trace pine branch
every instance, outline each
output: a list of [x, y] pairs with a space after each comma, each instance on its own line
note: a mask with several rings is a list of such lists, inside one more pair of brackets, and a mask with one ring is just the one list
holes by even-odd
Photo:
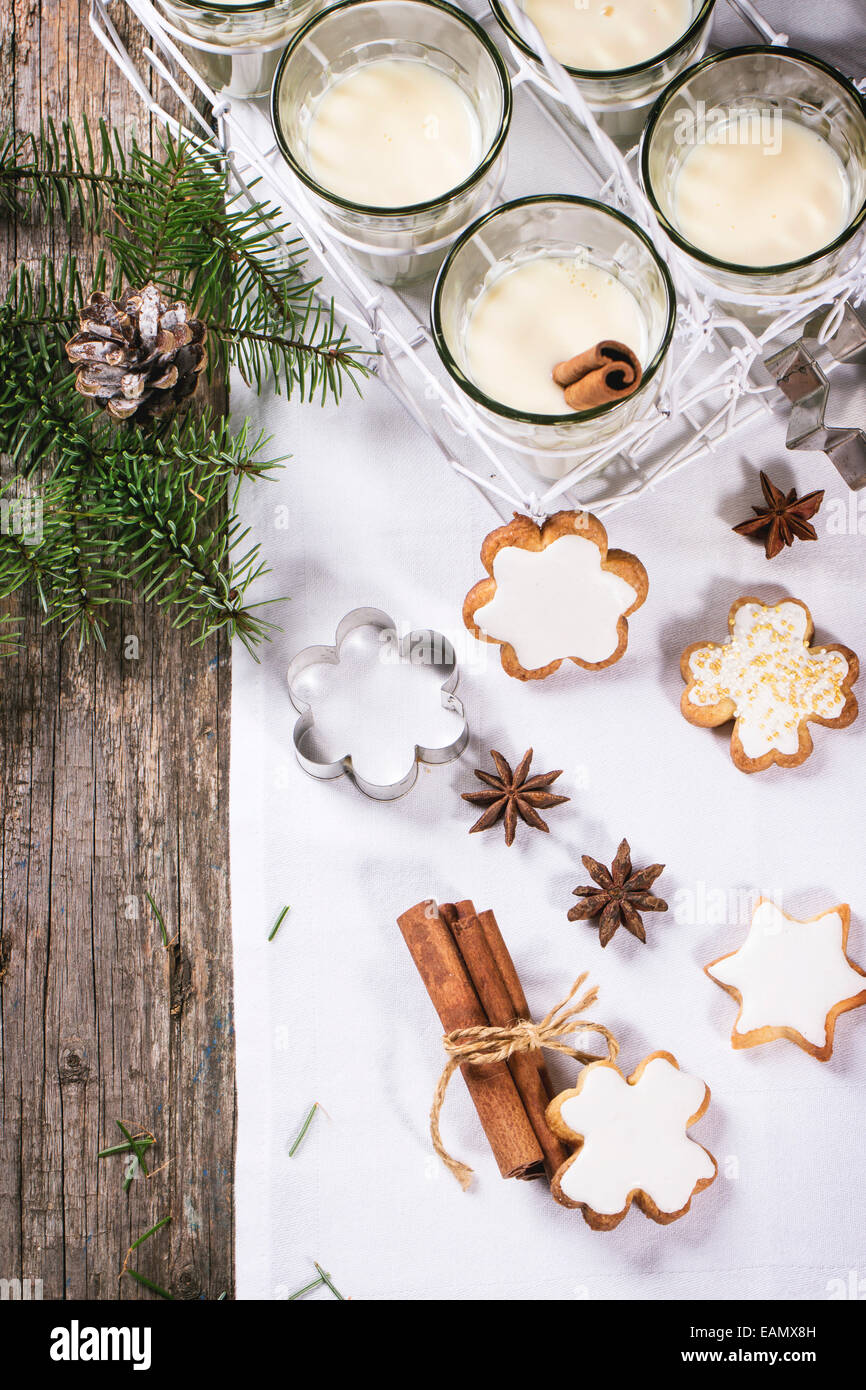
[[[237, 326], [221, 324], [211, 325], [211, 335], [215, 334], [221, 346], [229, 350], [229, 359], [238, 369], [247, 385], [257, 384], [270, 375], [279, 391], [282, 382], [295, 382], [303, 399], [312, 400], [318, 387], [324, 400], [329, 392], [338, 400], [345, 377], [359, 390], [357, 377], [361, 370], [350, 346], [343, 346], [347, 334], [336, 332], [332, 316], [317, 323], [312, 338], [287, 337], [271, 332], [257, 331], [243, 323]], [[310, 362], [316, 364], [310, 372]]]
[[102, 121], [95, 130], [84, 124], [84, 150], [68, 122], [58, 129], [49, 121], [38, 136], [0, 139], [0, 206], [14, 207], [19, 216], [39, 209], [44, 216], [60, 218], [70, 236], [79, 225], [104, 236], [113, 258], [113, 291], [152, 280], [170, 298], [184, 298], [202, 319], [230, 324], [233, 331], [218, 343], [212, 365], [221, 370], [235, 363], [246, 381], [259, 389], [270, 378], [289, 395], [296, 388], [304, 399], [339, 397], [344, 378], [356, 384], [365, 371], [362, 353], [335, 324], [333, 306], [320, 300], [317, 281], [305, 278], [302, 245], [275, 207], [237, 195], [227, 199], [228, 171], [223, 151], [204, 141], [163, 136], [157, 157], [134, 143], [128, 158]]
[[267, 572], [257, 546], [241, 555], [244, 539], [236, 514], [237, 487], [242, 477], [266, 478], [281, 462], [262, 457], [268, 441], [261, 434], [253, 438], [247, 424], [233, 437], [227, 420], [191, 416], [169, 422], [151, 436], [138, 428], [111, 431], [96, 414], [97, 428], [87, 437], [86, 428], [63, 421], [65, 464], [57, 467], [41, 495], [43, 507], [43, 538], [36, 546], [13, 534], [0, 534], [0, 599], [28, 583], [35, 588], [47, 622], [58, 621], [63, 637], [76, 629], [80, 645], [93, 639], [103, 645], [106, 607], [120, 601], [120, 585], [130, 580], [146, 599], [173, 608], [172, 621], [178, 627], [197, 625], [197, 643], [224, 626], [252, 648], [273, 627], [256, 613], [246, 597], [251, 584]]
[[244, 474], [263, 477], [276, 463], [260, 459], [259, 452], [266, 442], [261, 435], [251, 445], [246, 428], [233, 438], [226, 421], [188, 419], [182, 423], [174, 422], [150, 452], [145, 438], [131, 439], [118, 431], [114, 447], [93, 461], [94, 502], [88, 514], [112, 534], [113, 556], [122, 577], [135, 583], [146, 599], [173, 609], [172, 624], [179, 628], [193, 624], [197, 629], [196, 643], [223, 627], [239, 637], [250, 650], [273, 626], [252, 610], [261, 606], [244, 601], [251, 584], [268, 572], [256, 545], [241, 553], [248, 532], [241, 530], [230, 488], [231, 480]]
[[55, 478], [33, 499], [39, 504], [41, 534], [35, 537], [8, 525], [9, 501], [21, 499], [21, 490], [14, 479], [2, 486], [0, 499], [8, 506], [0, 533], [0, 597], [7, 598], [26, 585], [33, 586], [46, 622], [58, 620], [64, 633], [80, 621], [83, 640], [100, 636], [102, 615], [99, 610], [107, 599], [105, 595], [108, 580], [116, 576], [105, 563], [109, 548], [107, 541], [83, 535], [81, 521], [68, 505], [68, 482]]
[[105, 611], [108, 606], [124, 602], [116, 591], [120, 575], [110, 562], [112, 547], [100, 530], [88, 524], [79, 512], [72, 512], [68, 517], [66, 564], [58, 575], [50, 593], [50, 611], [46, 621], [59, 623], [62, 639], [77, 630], [79, 649], [94, 641], [105, 650]]
[[[0, 599], [27, 585], [35, 590], [46, 622], [58, 622], [62, 634], [104, 643], [107, 612], [126, 584], [169, 611], [175, 627], [190, 627], [197, 643], [220, 629], [236, 635], [252, 650], [272, 626], [249, 600], [250, 589], [268, 570], [237, 517], [237, 494], [242, 478], [266, 478], [282, 461], [264, 457], [268, 442], [245, 426], [233, 437], [226, 420], [190, 413], [174, 420], [116, 424], [78, 392], [64, 345], [78, 329], [79, 311], [95, 289], [140, 288], [151, 280], [169, 301], [182, 300], [209, 325], [210, 369], [224, 373], [235, 364], [246, 381], [260, 389], [266, 380], [305, 399], [338, 397], [347, 379], [357, 387], [365, 363], [304, 269], [304, 247], [276, 208], [243, 195], [225, 197], [230, 174], [223, 153], [209, 142], [165, 136], [155, 156], [135, 144], [126, 154], [117, 131], [84, 125], [80, 141], [71, 125], [48, 122], [37, 136], [0, 137], [0, 213], [61, 224], [71, 238], [84, 230], [104, 240], [91, 284], [85, 288], [74, 258], [14, 269], [0, 309], [0, 448], [20, 476], [43, 477], [43, 532], [38, 544], [16, 533], [0, 534]], [[8, 648], [0, 618], [0, 652]]]
[[95, 136], [88, 123], [83, 123], [87, 156], [82, 156], [75, 128], [65, 121], [59, 130], [50, 118], [40, 126], [40, 134], [5, 132], [0, 137], [0, 212], [25, 219], [40, 214], [48, 221], [62, 219], [68, 235], [72, 233], [77, 221], [81, 229], [89, 232], [96, 228], [104, 215], [106, 193], [128, 178], [122, 147], [117, 139], [113, 139], [104, 121], [99, 121]]

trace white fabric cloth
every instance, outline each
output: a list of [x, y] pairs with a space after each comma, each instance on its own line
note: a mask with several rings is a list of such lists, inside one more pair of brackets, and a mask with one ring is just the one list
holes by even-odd
[[[290, 599], [270, 613], [284, 626], [254, 663], [239, 644], [233, 654], [231, 829], [239, 1120], [237, 1183], [238, 1296], [281, 1299], [310, 1281], [316, 1259], [345, 1295], [370, 1300], [837, 1297], [866, 1277], [866, 1190], [862, 1181], [866, 1084], [866, 1009], [840, 1018], [833, 1059], [824, 1066], [788, 1042], [736, 1053], [729, 1043], [736, 1005], [701, 969], [746, 937], [748, 892], [763, 891], [803, 918], [843, 901], [852, 904], [851, 956], [866, 965], [866, 861], [863, 854], [865, 717], [845, 731], [815, 729], [815, 753], [804, 766], [747, 777], [731, 764], [728, 734], [691, 727], [680, 715], [679, 653], [691, 641], [724, 639], [729, 605], [742, 594], [800, 597], [810, 605], [820, 639], [839, 640], [866, 655], [863, 572], [866, 499], [852, 496], [823, 454], [785, 454], [782, 426], [771, 424], [736, 439], [609, 520], [611, 544], [637, 553], [650, 572], [650, 598], [632, 620], [627, 657], [601, 674], [566, 667], [548, 681], [523, 685], [501, 672], [497, 649], [476, 644], [461, 625], [462, 597], [480, 576], [479, 544], [498, 519], [483, 497], [444, 465], [417, 428], [377, 383], [324, 409], [252, 394], [235, 381], [231, 406], [274, 435], [274, 451], [293, 455], [274, 482], [245, 486], [241, 510], [274, 570], [258, 593]], [[429, 1104], [443, 1060], [440, 1025], [394, 921], [399, 913], [426, 896], [494, 908], [537, 1017], [586, 969], [602, 993], [594, 1015], [617, 1033], [628, 1072], [651, 1050], [667, 1049], [712, 1087], [712, 1105], [692, 1134], [719, 1158], [720, 1177], [682, 1220], [662, 1228], [633, 1210], [613, 1233], [597, 1233], [551, 1200], [544, 1185], [501, 1181], [460, 1078], [453, 1082], [442, 1121], [446, 1145], [476, 1170], [467, 1195], [431, 1154]], [[285, 673], [289, 658], [309, 643], [331, 643], [338, 619], [357, 605], [380, 605], [404, 626], [432, 626], [455, 641], [472, 741], [460, 762], [421, 771], [413, 792], [391, 805], [366, 800], [346, 779], [325, 784], [306, 777], [294, 760]], [[647, 917], [647, 945], [620, 931], [604, 952], [591, 925], [566, 921], [584, 852], [608, 862], [625, 835], [638, 865], [667, 861], [658, 887], [672, 911]], [[536, 770], [565, 769], [556, 788], [573, 799], [550, 813], [548, 837], [522, 828], [510, 849], [499, 832], [469, 836], [474, 810], [459, 799], [493, 746], [515, 761], [532, 744]], [[799, 544], [773, 562], [730, 529], [760, 498], [758, 466], [765, 465], [779, 485], [827, 489], [815, 544]], [[819, 36], [812, 5], [775, 2], [765, 11], [800, 44], [866, 71], [860, 0], [822, 8]], [[575, 186], [571, 171], [549, 169], [523, 146], [507, 191]], [[287, 1151], [312, 1102], [322, 1105], [295, 1157]], [[716, 39], [742, 41], [744, 29], [724, 11]], [[284, 902], [292, 907], [273, 943], [267, 934]], [[572, 1085], [574, 1067], [554, 1061], [556, 1080]]]

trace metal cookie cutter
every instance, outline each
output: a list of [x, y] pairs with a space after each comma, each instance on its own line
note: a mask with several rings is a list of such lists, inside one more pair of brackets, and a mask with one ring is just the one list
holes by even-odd
[[824, 314], [808, 323], [802, 338], [765, 359], [765, 364], [792, 405], [787, 437], [787, 448], [821, 450], [826, 453], [848, 485], [855, 491], [866, 487], [866, 432], [864, 428], [827, 425], [825, 419], [828, 403], [832, 398], [832, 384], [828, 374], [836, 364], [866, 364], [866, 325], [851, 305], [846, 301], [838, 327], [823, 345], [817, 336]]
[[[444, 636], [431, 630], [415, 630], [399, 639], [394, 620], [384, 611], [373, 608], [359, 608], [348, 613], [337, 626], [334, 646], [319, 645], [308, 647], [295, 656], [288, 667], [289, 698], [300, 715], [293, 728], [293, 743], [300, 766], [313, 777], [325, 780], [347, 775], [364, 794], [376, 800], [393, 800], [407, 793], [416, 781], [419, 763], [443, 764], [458, 758], [467, 746], [469, 735], [463, 705], [455, 694], [459, 676], [454, 648]], [[362, 628], [373, 628], [378, 634], [377, 641], [390, 643], [401, 661], [430, 666], [441, 673], [440, 695], [442, 707], [461, 717], [462, 726], [457, 737], [449, 744], [434, 749], [415, 743], [413, 765], [400, 780], [387, 784], [377, 784], [364, 779], [354, 768], [351, 752], [334, 761], [327, 761], [311, 755], [308, 749], [308, 736], [316, 723], [312, 702], [296, 689], [301, 674], [318, 665], [339, 665], [341, 658], [341, 648], [350, 635]]]

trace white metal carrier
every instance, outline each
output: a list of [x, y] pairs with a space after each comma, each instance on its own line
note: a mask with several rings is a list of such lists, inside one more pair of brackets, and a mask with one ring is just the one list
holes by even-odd
[[[147, 63], [182, 103], [189, 125], [184, 127], [153, 98], [147, 72], [140, 71], [120, 38], [104, 0], [91, 0], [90, 22], [93, 31], [152, 113], [175, 133], [186, 129], [215, 142], [242, 191], [256, 179], [286, 212], [334, 287], [336, 312], [365, 345], [377, 349], [373, 375], [391, 391], [439, 449], [450, 468], [482, 489], [502, 518], [520, 510], [539, 519], [562, 507], [590, 507], [599, 517], [640, 496], [754, 420], [785, 408], [785, 400], [761, 363], [800, 336], [806, 323], [821, 311], [819, 341], [827, 342], [842, 322], [846, 301], [856, 305], [866, 296], [866, 251], [860, 246], [833, 279], [809, 290], [772, 300], [760, 295], [766, 326], [753, 330], [740, 316], [717, 307], [713, 285], [657, 229], [653, 212], [634, 175], [636, 150], [624, 156], [599, 125], [566, 71], [549, 55], [539, 35], [514, 0], [503, 0], [516, 30], [543, 60], [543, 71], [535, 67], [497, 30], [499, 45], [508, 51], [515, 106], [509, 145], [521, 141], [521, 112], [532, 110], [534, 123], [542, 118], [552, 140], [565, 141], [591, 179], [593, 194], [628, 213], [655, 240], [670, 265], [678, 296], [677, 324], [659, 396], [649, 412], [580, 460], [564, 477], [546, 486], [529, 464], [530, 448], [506, 437], [458, 391], [439, 362], [430, 334], [426, 298], [373, 283], [355, 263], [347, 238], [327, 224], [276, 148], [264, 103], [223, 98], [206, 84], [150, 0], [124, 0], [152, 39], [143, 52]], [[747, 28], [746, 38], [784, 46], [787, 36], [774, 31], [750, 0], [726, 0]], [[484, 25], [491, 25], [486, 6], [466, 0], [463, 7]], [[745, 294], [736, 298], [745, 316], [759, 301]], [[196, 92], [207, 103], [216, 132], [197, 108]], [[494, 202], [512, 197], [507, 174]], [[539, 177], [534, 193], [552, 192]]]

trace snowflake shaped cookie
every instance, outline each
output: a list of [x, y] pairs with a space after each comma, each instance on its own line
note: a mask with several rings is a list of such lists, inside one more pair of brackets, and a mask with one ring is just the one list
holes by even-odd
[[739, 1001], [740, 1007], [731, 1036], [733, 1048], [749, 1048], [780, 1038], [788, 1038], [817, 1059], [825, 1062], [832, 1055], [836, 1019], [842, 1013], [866, 1004], [866, 973], [846, 955], [851, 910], [844, 903], [804, 922], [790, 917], [771, 901], [762, 898], [756, 906], [747, 938], [739, 949], [707, 965], [706, 974]]
[[745, 772], [761, 771], [773, 764], [796, 767], [810, 755], [813, 747], [808, 725], [810, 721], [839, 729], [848, 725], [857, 717], [858, 707], [852, 688], [860, 672], [857, 655], [842, 644], [810, 647], [814, 626], [807, 606], [799, 600], [787, 598], [772, 606], [746, 596], [734, 603], [729, 615], [730, 640], [724, 644], [694, 643], [682, 654], [681, 671], [687, 686], [680, 706], [687, 721], [700, 726], [716, 726], [734, 720], [730, 752], [735, 765]]
[[608, 548], [606, 529], [595, 517], [580, 511], [562, 511], [548, 518], [540, 527], [528, 517], [516, 513], [513, 521], [488, 534], [480, 554], [489, 577], [477, 583], [466, 597], [463, 612], [465, 625], [480, 640], [500, 645], [502, 665], [506, 673], [523, 681], [542, 679], [555, 672], [566, 658], [590, 671], [614, 664], [625, 652], [628, 639], [627, 617], [643, 604], [649, 587], [646, 571], [636, 556]]
[[576, 1087], [557, 1096], [547, 1109], [547, 1123], [564, 1141], [580, 1144], [578, 1151], [557, 1171], [552, 1186], [553, 1195], [563, 1205], [582, 1209], [584, 1218], [593, 1229], [612, 1230], [625, 1216], [632, 1201], [651, 1219], [665, 1225], [687, 1213], [693, 1195], [712, 1184], [718, 1171], [714, 1157], [686, 1133], [704, 1115], [711, 1093], [703, 1081], [681, 1071], [675, 1058], [667, 1052], [654, 1052], [644, 1059], [627, 1079], [612, 1062], [600, 1061], [586, 1066]]

